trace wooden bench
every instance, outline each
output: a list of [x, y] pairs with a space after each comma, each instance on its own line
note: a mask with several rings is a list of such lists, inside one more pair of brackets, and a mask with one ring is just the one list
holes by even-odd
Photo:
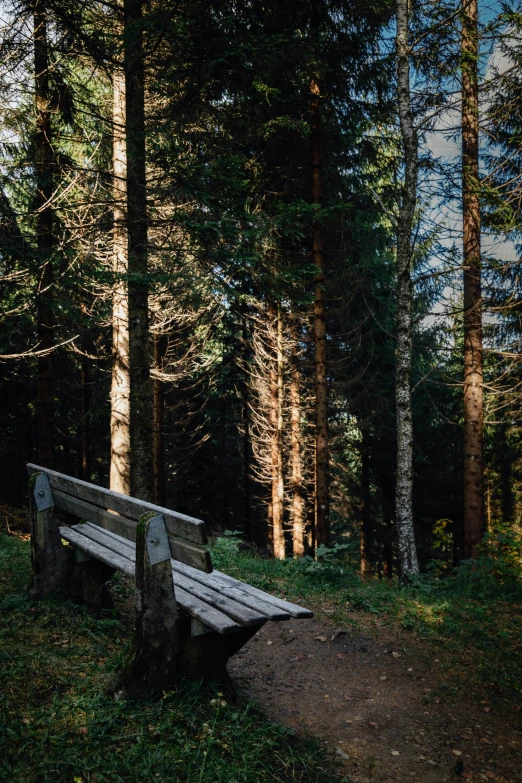
[[112, 608], [112, 599], [105, 584], [116, 571], [135, 577], [136, 591], [135, 635], [132, 651], [116, 691], [123, 698], [137, 698], [165, 689], [178, 676], [225, 676], [227, 662], [267, 621], [313, 617], [312, 612], [253, 587], [213, 569], [203, 521], [129, 497], [30, 463], [29, 495], [31, 510], [32, 581], [29, 596], [36, 601], [59, 593], [76, 602], [97, 608]]

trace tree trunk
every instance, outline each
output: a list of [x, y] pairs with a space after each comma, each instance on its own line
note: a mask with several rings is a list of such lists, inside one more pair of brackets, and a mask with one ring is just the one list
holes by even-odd
[[251, 426], [250, 417], [250, 409], [248, 376], [249, 348], [249, 338], [246, 317], [242, 318], [242, 338], [245, 365], [246, 369], [242, 386], [242, 414], [243, 436], [243, 446], [242, 455], [243, 459], [244, 505], [244, 515], [243, 530], [248, 541], [252, 541], [251, 506], [250, 475], [250, 463], [251, 453], [250, 430]]
[[501, 425], [497, 440], [499, 446], [500, 464], [499, 468], [501, 491], [501, 521], [511, 523], [514, 517], [512, 479], [512, 470], [515, 463], [516, 465], [516, 455], [511, 451], [510, 446], [507, 427]]
[[[329, 517], [329, 455], [327, 366], [324, 279], [323, 230], [321, 222], [316, 216], [313, 222], [312, 251], [312, 260], [317, 269], [314, 294], [314, 359], [315, 381], [315, 545], [328, 545], [330, 540]], [[317, 210], [321, 208], [322, 192], [321, 127], [320, 98], [321, 98], [319, 79], [316, 75], [310, 82], [311, 109], [312, 202]]]
[[294, 335], [292, 347], [291, 364], [290, 395], [291, 411], [290, 415], [291, 433], [291, 447], [290, 451], [291, 461], [292, 501], [292, 530], [293, 552], [294, 557], [304, 557], [304, 509], [302, 463], [301, 427], [300, 373], [298, 355], [297, 335]]
[[113, 262], [114, 281], [112, 305], [112, 360], [111, 415], [110, 425], [111, 439], [110, 489], [124, 494], [130, 494], [130, 388], [129, 365], [128, 260], [127, 216], [127, 160], [125, 134], [125, 85], [123, 72], [115, 70], [113, 77]]
[[476, 557], [478, 546], [485, 532], [484, 497], [483, 413], [482, 314], [481, 281], [481, 242], [479, 164], [478, 73], [478, 0], [468, 0], [463, 4], [461, 52], [462, 100], [462, 183], [463, 217], [464, 303], [464, 554], [466, 558]]
[[412, 117], [409, 72], [410, 65], [408, 37], [408, 0], [397, 0], [396, 6], [397, 26], [397, 68], [399, 116], [404, 153], [405, 175], [397, 227], [397, 326], [396, 381], [397, 459], [396, 497], [395, 504], [399, 557], [402, 577], [407, 579], [409, 574], [416, 574], [419, 570], [414, 531], [412, 502], [413, 482], [413, 439], [411, 385], [412, 336], [412, 283], [411, 276], [412, 232], [417, 194], [418, 144]]
[[361, 445], [361, 493], [362, 497], [360, 523], [360, 569], [361, 577], [371, 573], [370, 544], [370, 537], [369, 533], [370, 521], [370, 455], [368, 425], [365, 421], [361, 427], [362, 434]]
[[[164, 438], [163, 434], [164, 418], [164, 392], [163, 381], [154, 378], [153, 385], [153, 459], [154, 481], [154, 502], [161, 506], [165, 506], [165, 480], [164, 457]], [[154, 334], [154, 366], [157, 371], [161, 372], [168, 345], [167, 336]]]
[[269, 553], [274, 554], [273, 549], [273, 511], [272, 496], [272, 492], [270, 489], [270, 494], [267, 499], [267, 546]]
[[124, 0], [124, 60], [126, 103], [127, 200], [128, 234], [129, 257], [128, 262], [129, 350], [130, 402], [130, 480], [131, 494], [139, 499], [150, 500], [153, 496], [152, 421], [152, 393], [150, 376], [148, 290], [147, 213], [145, 126], [145, 97], [142, 16], [142, 0]]
[[35, 0], [34, 11], [34, 66], [36, 122], [35, 147], [36, 157], [36, 227], [39, 273], [37, 293], [37, 321], [39, 349], [48, 353], [37, 358], [37, 396], [38, 460], [40, 465], [50, 468], [54, 468], [54, 399], [53, 376], [54, 317], [52, 303], [54, 238], [53, 233], [53, 156], [48, 64], [47, 21], [44, 0]]
[[392, 524], [390, 519], [384, 520], [384, 523], [383, 563], [383, 577], [390, 580], [393, 576], [393, 557], [392, 534]]
[[284, 397], [283, 334], [282, 315], [279, 305], [277, 311], [273, 307], [272, 312], [274, 317], [272, 321], [275, 332], [275, 361], [272, 368], [270, 381], [271, 385], [271, 409], [270, 413], [272, 437], [271, 455], [272, 475], [272, 505], [273, 547], [274, 557], [282, 560], [286, 557], [284, 531], [284, 489], [283, 466], [283, 405]]
[[380, 535], [382, 543], [382, 556], [383, 560], [382, 567], [382, 571], [384, 578], [391, 579], [393, 575], [393, 562], [394, 564], [393, 549], [394, 534], [393, 525], [393, 506], [394, 508], [393, 486], [390, 475], [381, 475], [381, 495], [382, 523], [380, 526]]

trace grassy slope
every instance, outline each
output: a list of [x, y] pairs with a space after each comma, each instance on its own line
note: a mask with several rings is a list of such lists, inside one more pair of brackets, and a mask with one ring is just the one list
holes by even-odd
[[[167, 781], [246, 783], [250, 781], [333, 781], [336, 774], [318, 745], [297, 738], [282, 727], [269, 723], [255, 707], [241, 700], [234, 703], [215, 686], [187, 681], [156, 703], [117, 703], [105, 693], [129, 646], [132, 616], [127, 586], [116, 579], [112, 587], [122, 609], [118, 618], [96, 616], [79, 607], [57, 601], [31, 605], [24, 596], [30, 572], [28, 543], [13, 536], [0, 535], [0, 780], [12, 783], [150, 781]], [[382, 626], [402, 629], [419, 642], [419, 651], [436, 656], [447, 666], [447, 690], [465, 689], [477, 698], [500, 702], [507, 710], [522, 706], [522, 604], [516, 595], [494, 590], [476, 599], [481, 583], [447, 581], [421, 584], [416, 590], [373, 580], [362, 584], [356, 575], [313, 566], [310, 573], [303, 564], [265, 560], [238, 553], [232, 540], [219, 539], [213, 557], [219, 567], [262, 588], [309, 604], [342, 627], [360, 624], [381, 634]]]
[[[130, 639], [132, 614], [124, 610], [118, 619], [93, 615], [78, 607], [60, 601], [32, 604], [24, 598], [30, 570], [28, 543], [4, 534], [0, 536], [0, 781], [12, 783], [91, 783], [114, 783], [118, 781], [185, 781], [189, 783], [242, 783], [272, 781], [314, 781], [326, 783], [336, 780], [336, 772], [316, 743], [300, 739], [283, 727], [269, 723], [257, 708], [241, 700], [234, 703], [216, 686], [186, 681], [159, 701], [147, 703], [121, 703], [106, 695], [106, 689], [123, 659]], [[124, 602], [127, 587], [118, 581], [113, 587]]]
[[400, 588], [397, 584], [373, 579], [363, 582], [352, 572], [340, 574], [338, 568], [309, 566], [289, 560], [283, 562], [256, 558], [237, 552], [229, 540], [220, 539], [212, 561], [234, 576], [275, 594], [279, 593], [297, 602], [301, 599], [321, 614], [321, 608], [327, 608], [329, 617], [340, 627], [362, 625], [375, 632], [384, 625], [399, 628], [418, 642], [419, 653], [436, 656], [447, 671], [446, 688], [456, 693], [463, 689], [479, 700], [486, 698], [493, 703], [501, 703], [504, 709], [520, 710], [522, 706], [522, 591], [511, 585], [498, 586], [489, 576], [485, 564], [476, 572], [463, 573], [457, 578], [442, 580], [420, 580], [417, 588]]

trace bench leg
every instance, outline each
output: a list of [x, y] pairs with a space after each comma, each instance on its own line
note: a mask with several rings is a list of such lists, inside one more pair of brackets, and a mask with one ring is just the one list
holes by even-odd
[[74, 566], [74, 555], [72, 549], [62, 544], [59, 529], [59, 521], [47, 475], [43, 473], [37, 473], [32, 475], [29, 481], [29, 491], [31, 534], [32, 579], [29, 594], [31, 600], [43, 600], [59, 592], [67, 597], [70, 587], [72, 570]]
[[228, 634], [220, 634], [213, 631], [196, 635], [186, 635], [184, 641], [182, 672], [184, 676], [201, 678], [205, 679], [228, 678], [226, 667], [229, 659], [245, 645], [260, 628], [257, 626], [249, 626]]
[[75, 550], [76, 560], [72, 576], [71, 587], [71, 597], [75, 602], [96, 610], [114, 610], [114, 603], [106, 584], [116, 571], [108, 565], [102, 562], [84, 555], [79, 549]]
[[[136, 530], [136, 619], [135, 636], [132, 651], [116, 690], [116, 697], [124, 699], [139, 699], [167, 689], [180, 672], [178, 619], [168, 540], [164, 524], [158, 528], [158, 516], [151, 512], [141, 516]], [[164, 558], [158, 562], [157, 551]]]

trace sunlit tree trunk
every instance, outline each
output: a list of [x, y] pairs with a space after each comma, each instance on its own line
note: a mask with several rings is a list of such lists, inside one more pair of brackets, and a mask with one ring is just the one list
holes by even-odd
[[412, 232], [417, 195], [418, 145], [411, 109], [410, 78], [409, 74], [410, 64], [408, 34], [408, 0], [397, 0], [396, 7], [397, 31], [397, 76], [399, 116], [404, 155], [405, 178], [402, 194], [397, 229], [397, 338], [396, 363], [397, 470], [395, 508], [401, 573], [404, 578], [419, 571], [414, 531], [412, 499], [413, 487], [413, 433], [411, 387], [412, 336], [412, 281], [411, 276]]
[[281, 308], [273, 308], [273, 328], [275, 340], [275, 361], [271, 369], [270, 388], [271, 409], [270, 413], [272, 437], [271, 455], [272, 475], [272, 514], [273, 544], [274, 558], [285, 559], [284, 516], [284, 487], [283, 464], [283, 419], [284, 397], [284, 366], [283, 343], [283, 328]]
[[479, 161], [478, 72], [478, 0], [465, 0], [462, 11], [461, 62], [462, 94], [462, 190], [463, 214], [464, 305], [464, 553], [466, 558], [477, 557], [478, 546], [485, 532], [483, 430], [484, 423], [483, 400], [482, 298], [481, 293], [481, 241]]
[[267, 500], [267, 542], [269, 551], [271, 551], [273, 555], [273, 509], [271, 489], [270, 494]]
[[124, 0], [124, 61], [126, 104], [127, 198], [127, 216], [129, 257], [128, 262], [129, 350], [130, 404], [130, 486], [132, 496], [145, 500], [151, 500], [153, 496], [152, 421], [152, 392], [150, 374], [150, 365], [148, 293], [147, 206], [145, 128], [145, 96], [142, 15], [142, 0]]
[[290, 371], [290, 430], [291, 446], [290, 450], [292, 493], [292, 533], [293, 553], [294, 557], [302, 557], [304, 553], [304, 505], [301, 430], [301, 407], [300, 374], [297, 338], [296, 334], [292, 342], [291, 364]]
[[[313, 319], [314, 325], [315, 410], [315, 537], [316, 545], [328, 545], [330, 538], [329, 509], [329, 452], [327, 364], [324, 277], [323, 228], [321, 220], [316, 217], [313, 222], [312, 233], [312, 259], [317, 270], [315, 283]], [[320, 106], [321, 94], [319, 80], [317, 76], [310, 81], [311, 112], [312, 202], [316, 209], [320, 209], [322, 201], [321, 111]]]
[[130, 387], [129, 366], [128, 281], [127, 194], [126, 180], [127, 176], [127, 161], [125, 131], [125, 84], [123, 71], [116, 69], [113, 76], [113, 262], [114, 281], [112, 300], [112, 359], [111, 414], [110, 428], [111, 436], [110, 489], [125, 494], [130, 494]]
[[36, 205], [36, 236], [38, 253], [39, 273], [37, 293], [37, 321], [39, 349], [48, 353], [37, 358], [37, 419], [38, 437], [37, 444], [38, 460], [41, 465], [50, 468], [54, 467], [54, 399], [53, 376], [54, 317], [52, 304], [53, 282], [53, 253], [54, 249], [53, 226], [53, 156], [50, 104], [48, 43], [47, 36], [47, 13], [43, 0], [34, 0], [34, 64], [36, 127], [35, 141]]
[[251, 497], [250, 480], [251, 467], [250, 463], [252, 448], [250, 438], [250, 431], [251, 427], [250, 416], [250, 408], [248, 376], [249, 352], [249, 337], [246, 317], [242, 317], [242, 338], [245, 368], [245, 374], [242, 386], [242, 414], [243, 436], [242, 452], [243, 464], [244, 500], [244, 512], [243, 529], [247, 540], [252, 541], [251, 507]]

